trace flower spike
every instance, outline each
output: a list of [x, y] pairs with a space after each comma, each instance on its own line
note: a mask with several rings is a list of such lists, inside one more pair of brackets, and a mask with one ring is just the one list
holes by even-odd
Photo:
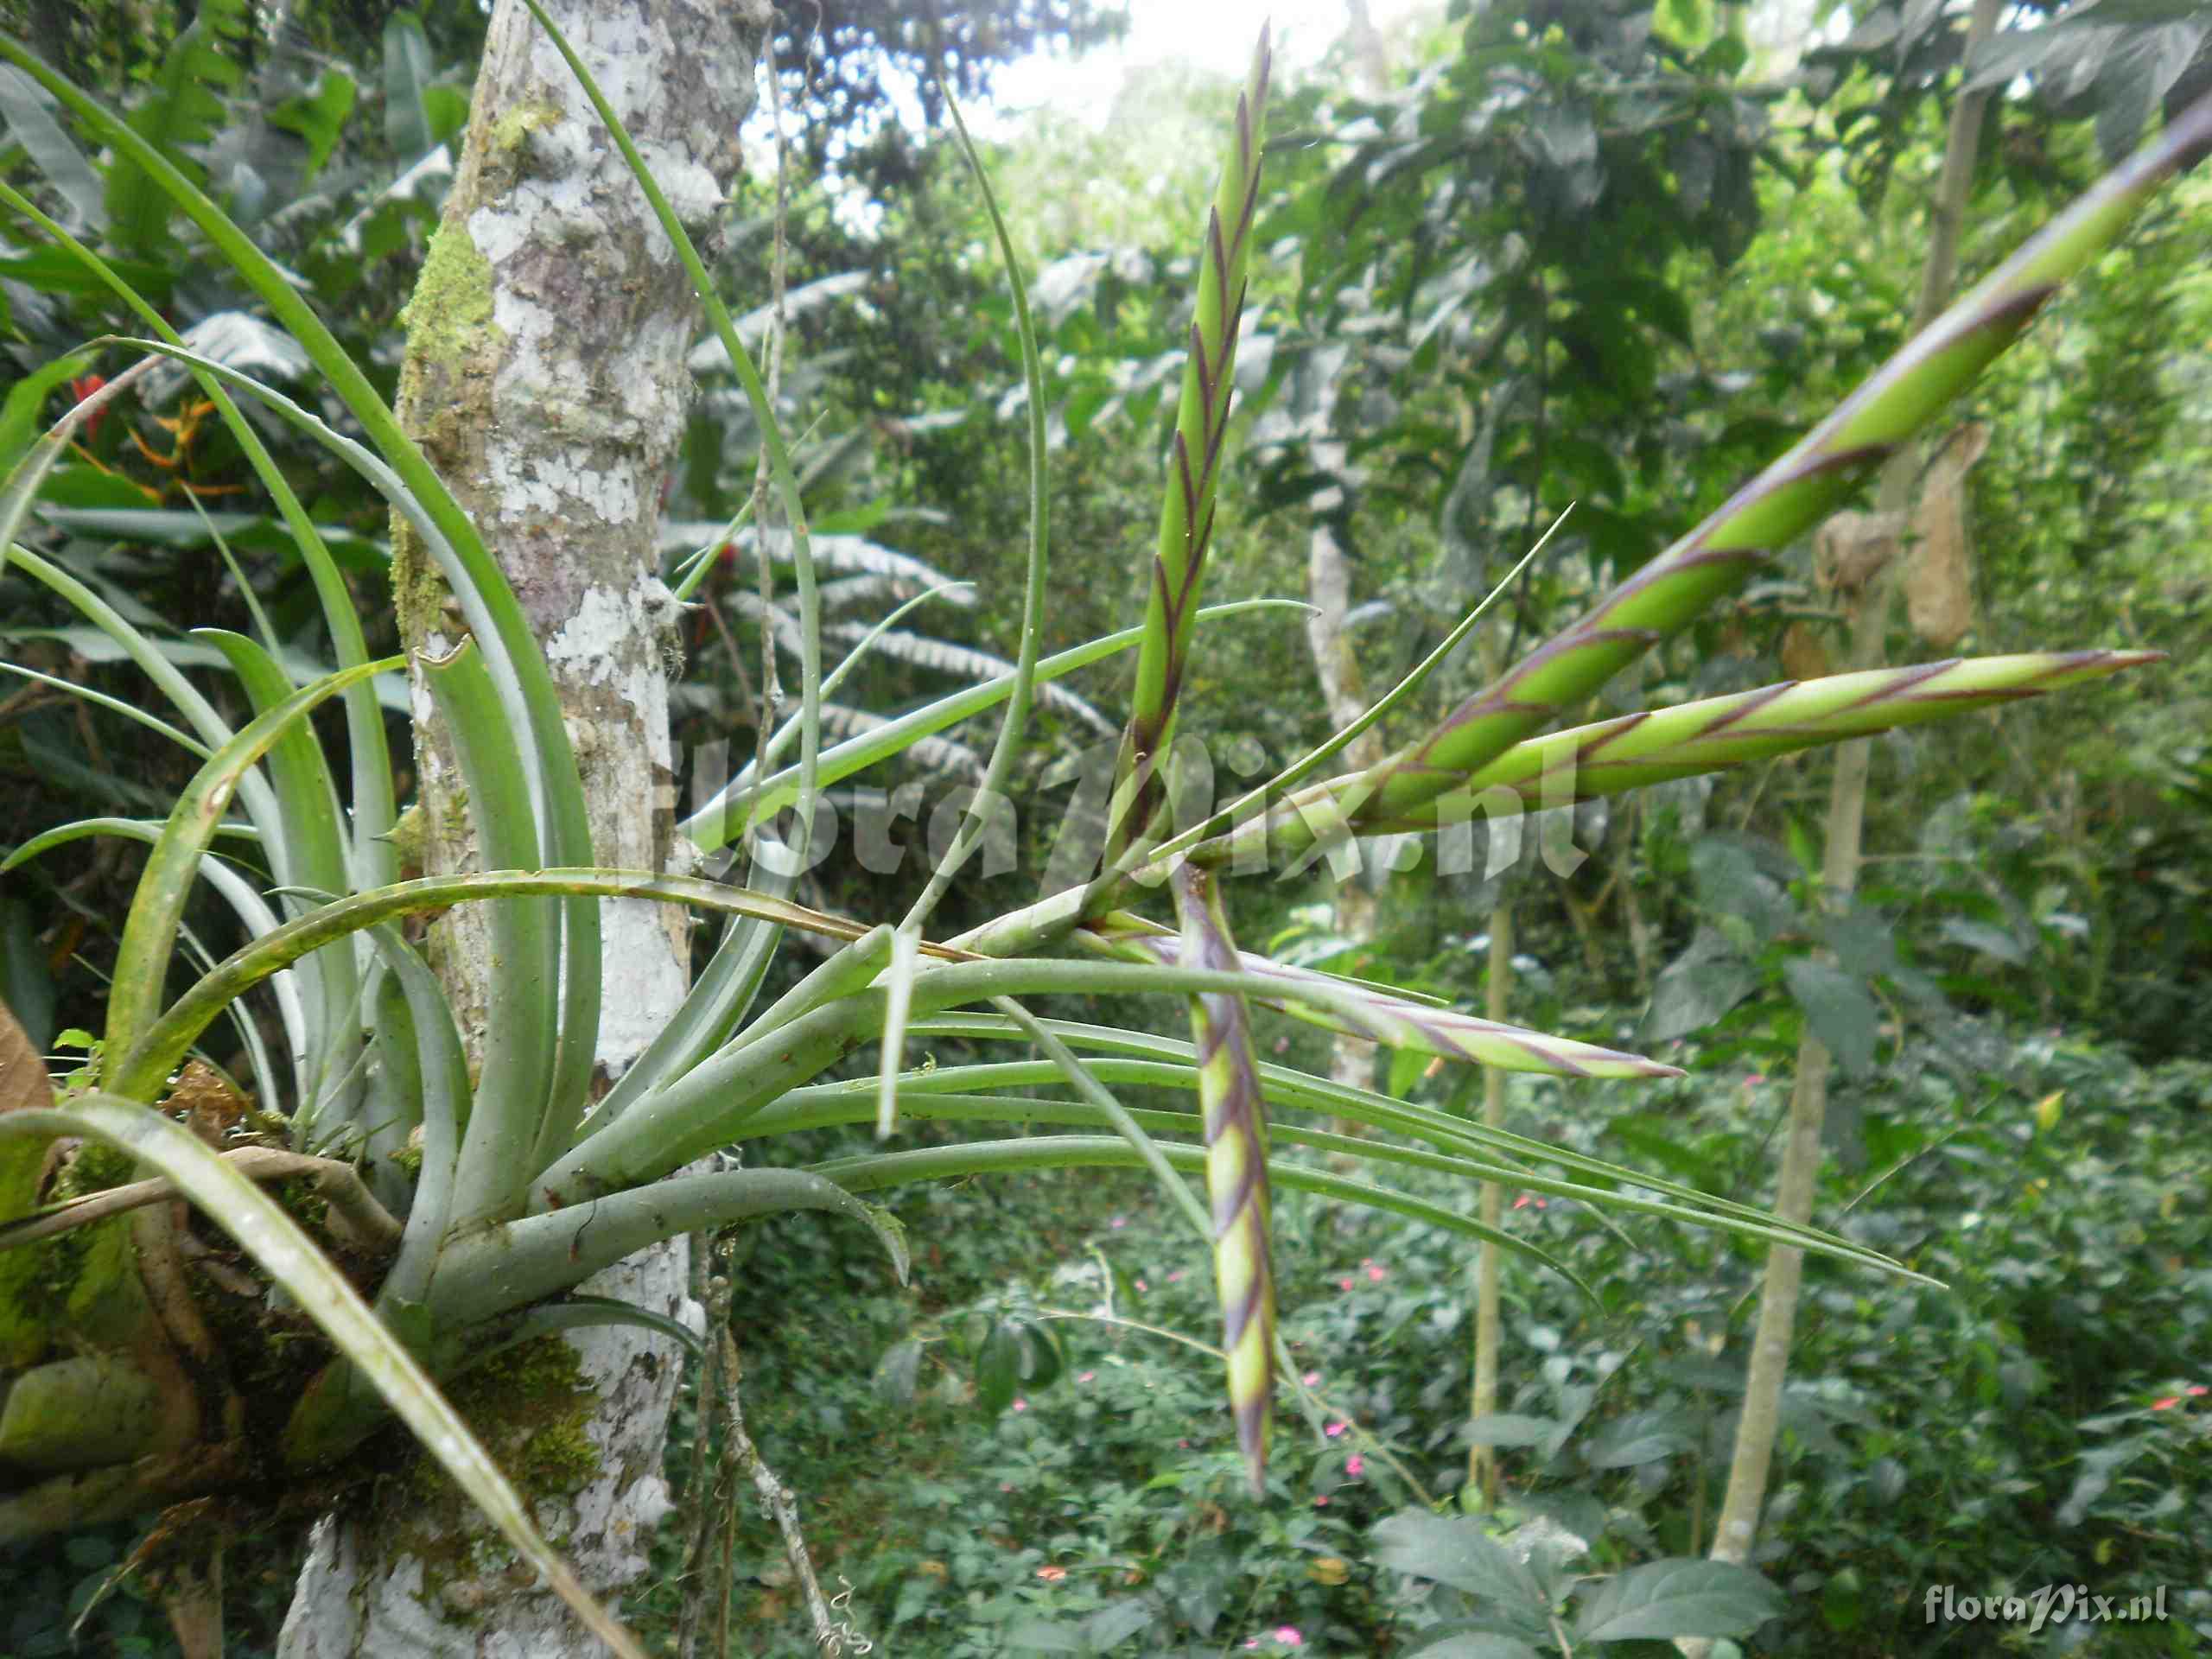
[[[1743, 584], [1796, 537], [1824, 518], [2014, 342], [2056, 288], [2110, 246], [2142, 205], [2171, 178], [2212, 152], [2212, 95], [2171, 120], [2161, 138], [2114, 171], [1910, 342], [1807, 436], [1758, 475], [1694, 530], [1622, 583], [1584, 616], [1463, 704], [1425, 737], [1390, 756], [1364, 775], [1365, 792], [1351, 816], [1355, 831], [1404, 821], [1592, 693], [1621, 668]], [[1281, 808], [1253, 827], [1278, 855], [1305, 851], [1318, 831], [1295, 808]]]
[[[1255, 1497], [1262, 1495], [1272, 1389], [1275, 1304], [1268, 1244], [1269, 1208], [1265, 1106], [1252, 1047], [1249, 1010], [1239, 995], [1208, 993], [1189, 999], [1193, 1041], [1197, 1047], [1217, 1284], [1222, 1306], [1230, 1396], [1239, 1442]], [[1233, 971], [1241, 965], [1212, 876], [1185, 864], [1174, 874], [1173, 894], [1183, 927], [1180, 957], [1189, 966]]]
[[1261, 141], [1271, 67], [1270, 36], [1263, 29], [1245, 90], [1238, 97], [1233, 139], [1206, 222], [1189, 349], [1172, 446], [1130, 717], [1119, 753], [1107, 852], [1109, 864], [1141, 838], [1164, 798], [1164, 779], [1158, 774], [1181, 684], [1211, 534], [1246, 283], [1245, 270], [1261, 178]]

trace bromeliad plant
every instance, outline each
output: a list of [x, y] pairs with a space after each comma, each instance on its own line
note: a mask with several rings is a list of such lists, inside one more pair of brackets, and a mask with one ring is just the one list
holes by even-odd
[[[74, 836], [130, 835], [152, 849], [124, 930], [92, 1082], [56, 1100], [12, 1025], [0, 1103], [0, 1363], [14, 1378], [0, 1466], [1, 1537], [330, 1463], [395, 1411], [621, 1651], [633, 1651], [560, 1567], [517, 1497], [435, 1388], [506, 1344], [589, 1321], [668, 1322], [568, 1292], [653, 1240], [797, 1208], [830, 1210], [872, 1228], [904, 1274], [902, 1240], [861, 1195], [902, 1183], [1072, 1165], [1144, 1164], [1212, 1243], [1239, 1442], [1259, 1486], [1280, 1352], [1268, 1256], [1268, 1192], [1278, 1183], [1379, 1207], [1537, 1255], [1534, 1247], [1389, 1186], [1392, 1168], [1424, 1167], [1732, 1231], [1897, 1273], [1885, 1257], [1745, 1206], [1256, 1058], [1255, 1001], [1388, 1045], [1475, 1064], [1575, 1077], [1656, 1077], [1674, 1068], [1605, 1048], [1483, 1020], [1240, 951], [1221, 890], [1241, 871], [1300, 868], [1348, 836], [1426, 828], [1504, 802], [1578, 800], [2035, 694], [2137, 664], [2144, 653], [2086, 652], [1939, 664], [1766, 690], [1540, 736], [1624, 665], [1738, 588], [1929, 422], [2165, 181], [2212, 147], [2212, 105], [2200, 106], [2033, 241], [1697, 530], [1438, 726], [1359, 775], [1300, 788], [1357, 727], [1203, 823], [1167, 833], [1166, 760], [1193, 632], [1225, 614], [1200, 609], [1262, 163], [1269, 55], [1262, 41], [1203, 238], [1198, 296], [1143, 626], [1054, 658], [1038, 656], [1048, 553], [1043, 396], [1019, 270], [998, 213], [1028, 378], [1033, 505], [1022, 649], [1013, 671], [827, 747], [821, 745], [821, 626], [804, 503], [764, 389], [690, 241], [582, 64], [561, 44], [685, 263], [759, 417], [799, 582], [800, 710], [762, 760], [679, 827], [698, 849], [752, 849], [749, 885], [594, 867], [570, 737], [528, 621], [470, 519], [290, 283], [168, 159], [16, 44], [3, 55], [171, 196], [307, 351], [366, 438], [348, 438], [266, 385], [183, 347], [119, 275], [12, 189], [3, 199], [136, 310], [154, 338], [127, 344], [190, 370], [266, 486], [317, 586], [339, 671], [296, 686], [268, 638], [214, 637], [257, 715], [235, 730], [135, 626], [16, 534], [40, 521], [39, 489], [79, 423], [128, 385], [128, 372], [66, 416], [16, 469], [0, 503], [0, 543], [13, 564], [75, 606], [139, 663], [184, 724], [126, 709], [205, 761], [166, 821], [90, 820], [15, 849], [10, 868]], [[984, 790], [1002, 785], [1043, 687], [1133, 645], [1139, 658], [1102, 868], [1092, 880], [945, 942], [925, 937], [931, 911], [983, 835], [973, 812], [912, 911], [895, 922], [847, 920], [792, 902], [793, 871], [819, 791], [962, 720], [1004, 705]], [[399, 880], [392, 769], [371, 682], [379, 673], [323, 539], [234, 401], [242, 395], [327, 447], [384, 494], [449, 580], [473, 638], [448, 657], [412, 664], [453, 735], [480, 838], [483, 874]], [[167, 1194], [194, 1200], [321, 1325], [336, 1350], [267, 1397], [237, 1400], [213, 1351], [179, 1361], [183, 1268]], [[724, 918], [721, 944], [654, 1042], [601, 1100], [588, 1092], [600, 998], [599, 900], [615, 896], [685, 904]], [[436, 976], [400, 923], [462, 903], [486, 906], [503, 971], [474, 1070]], [[218, 1149], [178, 1119], [211, 1089], [194, 1046], [221, 1018], [234, 1022], [264, 1103], [286, 1102], [283, 1148]], [[779, 1135], [830, 1122], [894, 1123], [902, 1112], [969, 1126], [1055, 1124], [1073, 1132], [877, 1151], [804, 1167], [778, 1162]], [[1168, 991], [1189, 997], [1190, 1039], [1033, 1016], [1022, 998]], [[233, 906], [251, 940], [165, 1003], [187, 899], [203, 875]], [[905, 1043], [932, 1035], [1033, 1046], [1040, 1059], [908, 1070]], [[772, 953], [793, 929], [843, 942], [792, 990], [755, 1013]], [[306, 1171], [331, 1200], [313, 1230], [344, 1243], [350, 1274], [254, 1178]], [[332, 698], [344, 705], [352, 808], [302, 716]], [[1194, 1112], [1131, 1114], [1111, 1092], [1127, 1083], [1189, 1090]], [[274, 1056], [239, 999], [266, 983], [285, 1039]], [[261, 891], [213, 851], [219, 837], [258, 849], [272, 882]], [[149, 1179], [119, 1186], [128, 1164], [51, 1150], [66, 1135], [122, 1149]], [[1346, 1118], [1376, 1132], [1357, 1141], [1306, 1127], [1284, 1109]], [[1379, 1178], [1363, 1181], [1301, 1160], [1294, 1148], [1358, 1158]], [[679, 1174], [704, 1154], [742, 1141], [748, 1166]], [[117, 1443], [111, 1400], [162, 1401]], [[839, 1062], [873, 1046], [877, 1075], [838, 1078]], [[1359, 723], [1400, 706], [1441, 651]], [[1138, 911], [1164, 884], [1173, 923]]]

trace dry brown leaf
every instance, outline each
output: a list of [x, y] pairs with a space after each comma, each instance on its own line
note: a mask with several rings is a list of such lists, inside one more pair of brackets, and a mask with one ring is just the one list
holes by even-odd
[[1807, 681], [1822, 677], [1832, 671], [1831, 660], [1819, 630], [1815, 626], [1802, 621], [1791, 624], [1783, 635], [1781, 648], [1781, 662], [1785, 675], [1791, 680]]
[[1972, 556], [1966, 512], [1965, 477], [1988, 447], [1990, 433], [1986, 424], [1973, 422], [1956, 429], [1929, 467], [1915, 523], [1916, 539], [1904, 581], [1910, 622], [1916, 634], [1937, 650], [1949, 648], [1974, 627]]

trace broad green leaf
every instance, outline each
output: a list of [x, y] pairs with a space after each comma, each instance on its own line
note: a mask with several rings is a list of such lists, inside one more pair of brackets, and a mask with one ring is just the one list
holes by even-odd
[[[0, 124], [24, 149], [33, 164], [53, 187], [71, 226], [103, 232], [108, 225], [104, 194], [97, 172], [56, 120], [32, 81], [17, 69], [0, 67]], [[5, 443], [0, 443], [0, 457], [8, 454]]]
[[1376, 1563], [1393, 1570], [1446, 1584], [1477, 1598], [1515, 1620], [1542, 1630], [1549, 1610], [1538, 1584], [1527, 1567], [1486, 1535], [1481, 1523], [1470, 1516], [1440, 1516], [1425, 1510], [1407, 1510], [1380, 1522], [1369, 1535]]
[[1880, 1010], [1862, 981], [1834, 963], [1818, 957], [1799, 957], [1784, 964], [1784, 976], [1789, 990], [1814, 1032], [1852, 1077], [1865, 1077], [1872, 1070]]
[[1415, 1650], [1412, 1659], [1541, 1659], [1535, 1649], [1516, 1638], [1493, 1633], [1462, 1632]]
[[1583, 1459], [1593, 1469], [1628, 1468], [1654, 1463], [1696, 1448], [1701, 1440], [1702, 1426], [1699, 1418], [1686, 1409], [1637, 1411], [1610, 1421], [1580, 1448]]
[[270, 124], [296, 134], [308, 146], [303, 178], [310, 180], [322, 168], [338, 142], [356, 101], [357, 87], [352, 77], [334, 66], [323, 67], [309, 92], [286, 100], [269, 111]]
[[1763, 979], [1758, 969], [1742, 957], [1716, 930], [1700, 927], [1689, 946], [1663, 969], [1655, 980], [1650, 1004], [1635, 1037], [1639, 1046], [1649, 1047], [1706, 1028], [1758, 989]]
[[440, 141], [424, 99], [435, 71], [429, 45], [421, 21], [411, 10], [395, 10], [385, 22], [383, 35], [384, 84], [385, 136], [395, 155], [404, 162], [412, 162], [435, 147]]
[[1787, 1598], [1763, 1576], [1745, 1567], [1723, 1562], [1676, 1560], [1647, 1563], [1603, 1581], [1582, 1597], [1576, 1624], [1576, 1642], [1604, 1643], [1696, 1637], [1728, 1637], [1745, 1636], [1788, 1610]]
[[[130, 118], [130, 127], [162, 160], [196, 181], [201, 174], [190, 153], [210, 140], [229, 118], [221, 95], [237, 89], [244, 74], [231, 55], [245, 28], [244, 0], [202, 0], [195, 19], [178, 35], [149, 91]], [[152, 168], [127, 150], [109, 163], [105, 199], [115, 239], [133, 252], [150, 254], [165, 240], [171, 204]]]
[[1520, 1448], [1541, 1444], [1551, 1433], [1555, 1427], [1550, 1420], [1525, 1414], [1505, 1413], [1494, 1413], [1471, 1421], [1461, 1432], [1461, 1437], [1471, 1444], [1502, 1448]]
[[987, 1416], [997, 1416], [1013, 1400], [1019, 1379], [1020, 1344], [1017, 1332], [1004, 1321], [994, 1322], [973, 1363], [977, 1405]]

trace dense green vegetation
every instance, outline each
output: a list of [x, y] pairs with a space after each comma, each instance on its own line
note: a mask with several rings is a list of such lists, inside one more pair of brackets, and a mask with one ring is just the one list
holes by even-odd
[[[1743, 1652], [2188, 1654], [2212, 1646], [2212, 182], [2185, 178], [2051, 304], [1936, 433], [1988, 437], [1909, 546], [1967, 527], [1970, 556], [1916, 576], [1880, 661], [2112, 646], [2165, 660], [2062, 696], [1876, 739], [1865, 871], [1839, 910], [1820, 877], [1829, 760], [1818, 752], [1586, 804], [1573, 812], [1584, 858], [1440, 871], [1433, 855], [1370, 878], [1372, 925], [1340, 933], [1326, 869], [1225, 885], [1246, 948], [1478, 1009], [1490, 931], [1510, 909], [1515, 1024], [1650, 1055], [1686, 1077], [1629, 1084], [1516, 1076], [1504, 1126], [1563, 1153], [1647, 1169], [1715, 1198], [1764, 1204], [1808, 1028], [1837, 1056], [1813, 1221], [1944, 1285], [1808, 1264], [1764, 1524], [1751, 1555], [1772, 1604], [1730, 1603]], [[1304, 594], [1317, 521], [1348, 553], [1358, 675], [1392, 685], [1567, 512], [1494, 619], [1391, 720], [1412, 739], [1725, 501], [1903, 342], [1961, 88], [2004, 70], [1960, 238], [1971, 283], [2212, 80], [2212, 23], [2186, 6], [2100, 26], [2031, 7], [1964, 69], [1941, 7], [1863, 3], [1802, 63], [1763, 60], [1738, 8], [1628, 0], [1456, 5], [1279, 87], [1259, 205], [1209, 601]], [[1305, 1396], [1279, 1395], [1264, 1499], [1251, 1496], [1222, 1391], [1213, 1263], [1139, 1172], [1038, 1171], [888, 1196], [917, 1267], [900, 1289], [859, 1230], [810, 1214], [735, 1228], [719, 1243], [749, 1426], [798, 1496], [851, 1651], [1472, 1655], [1669, 1650], [1603, 1600], [1635, 1567], [1704, 1556], [1726, 1479], [1765, 1245], [1570, 1199], [1510, 1195], [1507, 1227], [1560, 1269], [1509, 1254], [1498, 1409], [1469, 1423], [1474, 1252], [1430, 1224], [1278, 1190], [1275, 1296]], [[1023, 389], [1012, 301], [957, 149], [880, 124], [897, 7], [860, 7], [792, 150], [782, 414], [852, 639], [896, 603], [960, 581], [902, 624], [837, 696], [860, 718], [898, 714], [1020, 650]], [[313, 37], [261, 39], [247, 9], [206, 4], [155, 47], [103, 25], [10, 27], [188, 157], [385, 394], [480, 40], [437, 19], [307, 8]], [[1102, 129], [1051, 112], [985, 148], [1032, 275], [1056, 498], [1046, 648], [1094, 639], [1141, 612], [1195, 263], [1234, 91], [1170, 71], [1137, 80]], [[327, 664], [311, 575], [229, 435], [193, 398], [114, 406], [47, 482], [39, 526], [50, 555], [242, 710], [179, 624], [271, 629], [304, 672]], [[0, 692], [0, 849], [86, 815], [161, 816], [198, 763], [66, 687], [137, 703], [138, 677], [98, 632], [17, 571], [0, 571], [0, 645], [47, 678]], [[127, 162], [41, 173], [29, 83], [0, 82], [3, 176], [92, 242], [179, 327], [233, 319], [204, 338], [226, 359], [327, 397]], [[1806, 538], [1566, 722], [1713, 696], [1851, 666], [1848, 616], [1865, 582]], [[0, 895], [0, 995], [43, 1050], [97, 1030], [139, 855], [82, 841], [10, 872]], [[155, 1514], [64, 1544], [0, 1545], [0, 1653], [169, 1653]], [[80, 348], [133, 329], [28, 218], [0, 216], [1, 460], [119, 362]], [[1181, 725], [1208, 735], [1224, 785], [1291, 761], [1332, 727], [1295, 620], [1265, 613], [1212, 625], [1193, 650]], [[710, 556], [682, 626], [691, 674], [672, 704], [693, 804], [765, 740], [762, 640], [789, 598], [788, 572]], [[696, 1461], [718, 1420], [687, 1395], [668, 1463], [684, 1508], [655, 1546], [656, 1582], [627, 1600], [648, 1639], [674, 1639], [689, 1519], [730, 1506], [731, 1653], [815, 1649], [775, 1527]], [[1129, 666], [1116, 658], [1039, 701], [1009, 858], [978, 861], [940, 910], [944, 938], [1031, 900], [1084, 766], [1111, 761]], [[355, 589], [380, 656], [397, 649], [385, 506], [289, 428], [264, 434]], [[702, 380], [663, 511], [693, 546], [753, 493], [760, 426], [723, 364]], [[268, 1650], [289, 1587], [300, 1516], [229, 1511], [232, 1652]], [[2165, 1591], [2139, 1625], [1930, 1619], [1929, 1587]], [[894, 874], [839, 856], [799, 896], [836, 913], [895, 921], [928, 878], [911, 855]], [[778, 187], [772, 162], [744, 186], [724, 292], [741, 315], [766, 299]], [[1481, 1082], [1421, 1052], [1378, 1052], [1376, 1089], [1470, 1119]], [[957, 67], [1096, 29], [1090, 7], [1009, 6]], [[918, 849], [948, 785], [980, 771], [970, 747], [917, 751], [860, 781], [918, 784]], [[1330, 1037], [1262, 1014], [1261, 1058], [1326, 1074]], [[909, 1039], [914, 1064], [970, 1065], [1005, 1050], [954, 1030]], [[874, 1151], [865, 1127], [816, 1128], [793, 1162]], [[1462, 1177], [1400, 1172], [1413, 1193], [1471, 1212]], [[1468, 1482], [1471, 1444], [1494, 1446], [1500, 1502]], [[220, 957], [234, 930], [212, 901], [188, 924]], [[1117, 1088], [1131, 1109], [1188, 1111], [1172, 1089]], [[1036, 1000], [1040, 1014], [1097, 1017], [1090, 999]]]

